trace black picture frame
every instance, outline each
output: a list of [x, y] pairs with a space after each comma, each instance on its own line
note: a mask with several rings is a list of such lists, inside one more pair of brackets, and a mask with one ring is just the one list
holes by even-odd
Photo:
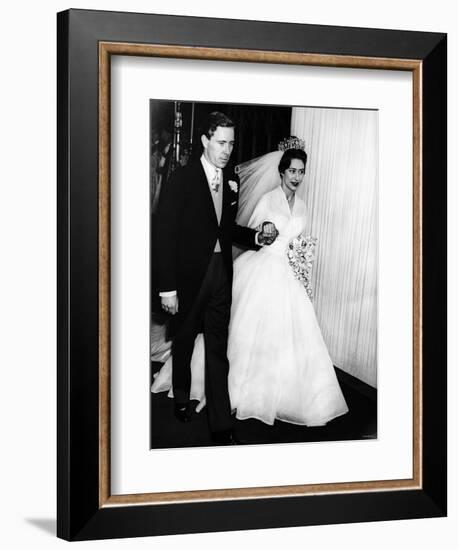
[[[57, 233], [58, 237], [58, 464], [57, 535], [65, 540], [80, 540], [282, 527], [445, 516], [447, 507], [446, 464], [447, 447], [446, 388], [446, 136], [447, 39], [446, 34], [370, 29], [79, 10], [68, 10], [57, 15], [58, 85], [57, 171], [58, 211]], [[364, 66], [364, 59], [413, 60], [418, 64], [421, 95], [419, 139], [421, 187], [418, 204], [421, 212], [418, 259], [421, 276], [417, 295], [421, 309], [420, 401], [421, 423], [421, 461], [418, 472], [420, 485], [411, 489], [365, 491], [206, 501], [106, 506], [101, 498], [100, 409], [101, 405], [100, 382], [100, 291], [99, 130], [99, 44], [108, 43], [165, 45], [283, 53], [287, 52], [336, 57], [349, 56], [354, 59], [354, 66]]]

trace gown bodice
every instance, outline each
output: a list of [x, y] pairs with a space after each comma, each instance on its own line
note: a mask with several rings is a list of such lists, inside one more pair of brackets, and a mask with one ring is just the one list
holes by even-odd
[[292, 210], [291, 211], [285, 195], [281, 187], [277, 187], [272, 191], [264, 195], [258, 204], [249, 222], [249, 226], [253, 228], [257, 227], [265, 221], [269, 221], [275, 224], [279, 234], [276, 240], [271, 245], [263, 247], [264, 253], [279, 255], [286, 254], [286, 250], [290, 241], [304, 231], [306, 220], [306, 207], [304, 201], [296, 196]]

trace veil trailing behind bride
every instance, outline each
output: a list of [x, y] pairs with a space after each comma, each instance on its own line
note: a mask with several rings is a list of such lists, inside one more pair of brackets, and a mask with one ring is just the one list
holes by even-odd
[[[282, 187], [284, 175], [279, 173], [279, 164], [286, 149], [298, 149], [299, 140], [291, 138], [284, 141], [282, 150], [272, 152], [239, 165], [236, 170], [240, 178], [239, 208], [237, 218], [238, 224], [256, 228], [265, 220], [273, 221], [279, 233], [274, 243], [257, 251], [252, 250], [241, 253], [234, 263], [231, 315], [228, 344], [229, 374], [228, 378], [231, 407], [237, 419], [255, 418], [271, 426], [276, 419], [300, 425], [320, 426], [347, 412], [348, 408], [342, 393], [311, 302], [310, 278], [315, 240], [304, 234], [307, 216], [305, 201], [296, 195], [289, 203]], [[197, 412], [205, 406], [204, 370], [205, 360], [203, 335], [199, 334], [196, 339], [191, 364], [192, 381], [190, 399], [199, 401]], [[170, 355], [155, 378], [151, 392], [169, 391], [169, 396], [173, 397], [172, 380], [173, 359]]]

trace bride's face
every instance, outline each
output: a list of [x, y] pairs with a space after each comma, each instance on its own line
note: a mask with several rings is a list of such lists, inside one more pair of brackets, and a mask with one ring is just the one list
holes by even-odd
[[292, 159], [291, 163], [289, 168], [285, 169], [285, 173], [281, 174], [282, 184], [283, 188], [292, 192], [295, 193], [298, 187], [303, 180], [305, 172], [305, 167], [303, 161], [299, 159]]

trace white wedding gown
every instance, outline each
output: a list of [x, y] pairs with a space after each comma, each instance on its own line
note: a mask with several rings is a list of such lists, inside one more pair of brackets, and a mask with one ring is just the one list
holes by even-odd
[[[347, 412], [348, 408], [342, 393], [311, 302], [302, 283], [295, 278], [286, 254], [289, 242], [303, 231], [306, 217], [305, 203], [296, 196], [292, 212], [280, 186], [260, 198], [248, 224], [253, 229], [266, 220], [273, 222], [279, 231], [279, 236], [272, 245], [263, 247], [258, 251], [248, 251], [239, 256], [234, 263], [233, 293], [228, 345], [229, 373], [229, 390], [232, 410], [236, 410], [236, 416], [239, 420], [254, 418], [271, 425], [276, 419], [300, 425], [319, 426]], [[200, 333], [196, 339], [191, 365], [192, 375], [191, 399], [199, 400], [201, 409], [204, 404], [204, 352], [203, 337]], [[168, 359], [153, 383], [152, 392], [169, 390], [171, 386], [172, 357]]]

